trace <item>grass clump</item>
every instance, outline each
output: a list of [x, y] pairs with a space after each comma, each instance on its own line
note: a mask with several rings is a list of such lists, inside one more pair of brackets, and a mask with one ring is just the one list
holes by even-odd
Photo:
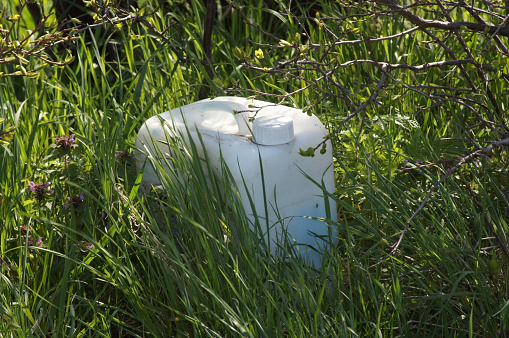
[[[264, 31], [279, 36], [291, 45], [311, 43], [327, 40], [333, 18], [357, 17], [354, 8], [321, 1], [317, 21], [311, 20], [310, 9], [297, 5], [302, 17], [291, 16], [283, 5], [272, 9], [248, 3], [216, 23], [213, 34], [214, 67], [211, 79], [202, 61], [206, 57], [201, 41], [206, 10], [200, 2], [158, 7], [149, 1], [145, 7], [147, 23], [133, 23], [102, 34], [80, 34], [65, 47], [73, 52], [74, 61], [38, 69], [41, 59], [29, 59], [31, 77], [0, 77], [0, 331], [4, 337], [231, 336], [504, 336], [509, 328], [506, 259], [508, 175], [506, 147], [497, 147], [450, 171], [474, 147], [460, 136], [471, 129], [480, 148], [493, 141], [494, 129], [477, 127], [478, 115], [451, 95], [439, 105], [435, 94], [417, 95], [428, 87], [441, 87], [446, 80], [450, 88], [464, 88], [469, 76], [475, 79], [476, 68], [448, 73], [449, 77], [437, 68], [424, 74], [395, 69], [373, 104], [361, 114], [349, 117], [354, 109], [338, 96], [326, 96], [327, 84], [321, 82], [302, 90], [320, 76], [317, 72], [297, 69], [282, 73], [271, 71], [296, 55], [294, 50], [275, 41], [245, 20], [264, 25]], [[139, 192], [141, 177], [132, 158], [137, 130], [149, 117], [195, 101], [204, 82], [212, 95], [245, 90], [275, 103], [284, 98], [286, 103], [319, 115], [331, 130], [337, 185], [333, 197], [338, 206], [338, 237], [319, 272], [294, 259], [280, 260], [264, 252], [251, 232], [226, 168], [222, 178], [205, 185], [205, 177], [210, 175], [192, 147], [186, 150], [178, 140], [171, 140], [176, 166], [188, 174], [185, 185], [174, 184], [160, 167], [162, 186], [148, 195]], [[314, 58], [334, 67], [345, 59], [364, 59], [369, 54], [376, 62], [423, 64], [439, 61], [444, 52], [420, 32], [382, 43], [375, 49], [339, 45], [337, 51]], [[333, 78], [360, 102], [368, 101], [384, 74], [372, 64], [342, 69]], [[412, 28], [388, 9], [371, 21], [354, 20], [340, 31], [345, 40], [358, 37], [356, 27], [372, 35], [392, 36]], [[492, 81], [491, 91], [503, 113], [491, 119], [499, 126], [505, 124], [506, 83]], [[34, 28], [30, 15], [23, 10], [16, 35]], [[487, 93], [480, 90], [472, 98], [493, 109]], [[484, 41], [481, 32], [466, 42], [473, 48]], [[3, 74], [16, 71], [12, 64], [0, 64]], [[430, 11], [416, 10], [416, 14], [429, 18]], [[410, 85], [406, 90], [395, 85], [401, 81]], [[51, 49], [55, 58], [62, 52], [56, 47]], [[386, 256], [401, 238], [397, 250]]]

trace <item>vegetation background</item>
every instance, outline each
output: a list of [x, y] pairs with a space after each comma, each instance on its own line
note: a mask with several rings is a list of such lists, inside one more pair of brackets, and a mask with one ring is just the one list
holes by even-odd
[[[139, 1], [135, 2], [83, 1], [83, 7], [70, 6], [77, 2], [4, 0], [0, 9], [0, 235], [0, 332], [3, 337], [95, 337], [240, 336], [255, 337], [432, 336], [509, 337], [508, 287], [507, 282], [509, 191], [508, 148], [508, 5], [502, 1], [465, 2], [332, 1], [297, 2], [269, 1]], [[294, 259], [283, 260], [261, 253], [241, 208], [235, 208], [236, 194], [227, 174], [210, 189], [203, 185], [205, 175], [193, 148], [177, 156], [178, 167], [191, 174], [186, 186], [172, 186], [162, 172], [163, 186], [148, 195], [140, 194], [132, 157], [137, 130], [147, 118], [203, 98], [224, 95], [250, 96], [296, 107], [319, 116], [330, 130], [337, 185], [333, 196], [338, 206], [338, 222], [327, 222], [340, 232], [335, 246], [330, 249], [320, 270], [313, 269]], [[309, 157], [322, 146], [302, 152]], [[239, 236], [230, 234], [235, 223]]]

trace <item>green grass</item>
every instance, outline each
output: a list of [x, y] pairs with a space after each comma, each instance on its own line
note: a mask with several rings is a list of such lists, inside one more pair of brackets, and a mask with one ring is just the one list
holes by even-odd
[[[171, 40], [163, 41], [144, 26], [133, 24], [108, 37], [122, 46], [111, 56], [103, 46], [105, 37], [100, 35], [72, 44], [76, 61], [65, 67], [45, 67], [36, 78], [0, 77], [0, 117], [17, 127], [13, 142], [0, 148], [0, 331], [3, 337], [217, 336], [276, 337], [411, 336], [484, 337], [504, 333], [509, 327], [507, 264], [495, 234], [507, 243], [507, 154], [500, 149], [463, 167], [439, 187], [405, 233], [397, 252], [382, 261], [431, 187], [446, 173], [446, 163], [404, 171], [417, 164], [457, 158], [470, 143], [439, 140], [462, 135], [461, 124], [472, 125], [477, 121], [470, 111], [450, 101], [438, 108], [424, 95], [404, 90], [391, 78], [380, 97], [382, 104], [369, 106], [363, 123], [361, 115], [353, 119], [332, 138], [337, 184], [333, 197], [338, 205], [337, 244], [326, 253], [327, 259], [319, 272], [294, 259], [281, 261], [259, 250], [259, 240], [251, 231], [227, 172], [210, 187], [203, 183], [207, 174], [193, 148], [186, 153], [175, 139], [175, 164], [190, 175], [185, 185], [174, 185], [161, 169], [162, 187], [148, 195], [138, 192], [140, 178], [131, 159], [116, 159], [116, 151], [133, 151], [137, 130], [149, 117], [195, 101], [206, 70], [197, 59], [204, 57], [200, 44], [205, 13], [200, 1], [169, 14], [162, 9], [148, 18], [158, 31], [165, 31]], [[303, 72], [300, 81], [278, 74], [266, 74], [248, 69], [235, 55], [235, 47], [263, 51], [267, 58], [258, 62], [267, 68], [292, 55], [290, 49], [252, 46], [252, 42], [275, 43], [254, 28], [244, 24], [241, 15], [235, 11], [223, 22], [217, 23], [213, 37], [215, 72], [210, 92], [217, 95], [234, 86], [276, 94], [293, 92], [318, 77], [316, 72]], [[418, 31], [411, 39], [379, 44], [371, 52], [366, 45], [336, 47], [342, 62], [373, 53], [378, 60], [419, 64], [441, 60], [443, 51], [437, 45], [420, 43], [428, 38]], [[257, 2], [243, 8], [254, 22], [264, 23], [263, 29], [290, 41], [300, 29], [295, 18], [260, 10]], [[376, 67], [356, 66], [337, 73], [337, 80], [360, 98], [368, 98], [382, 74]], [[444, 81], [441, 70], [431, 69], [423, 74], [396, 69], [391, 75], [408, 83], [464, 87], [466, 80], [458, 71]], [[311, 108], [333, 131], [352, 110], [338, 98], [328, 98]], [[372, 27], [368, 22], [353, 23], [371, 34], [391, 35], [409, 28], [407, 21], [381, 16]], [[321, 82], [318, 89], [302, 91], [284, 101], [300, 109], [315, 103], [327, 88]], [[75, 134], [78, 146], [64, 154], [51, 146], [56, 137]], [[54, 193], [38, 202], [29, 188], [30, 181], [49, 184]], [[507, 85], [502, 80], [492, 87], [501, 106], [507, 107]], [[310, 37], [315, 42], [329, 40], [327, 33], [308, 22]], [[335, 5], [323, 1], [322, 17], [343, 15]], [[489, 141], [494, 133], [483, 129], [474, 136]], [[74, 196], [80, 201], [66, 209], [65, 202]], [[331, 65], [338, 59], [323, 55], [317, 50], [314, 57], [328, 57]], [[482, 90], [475, 97], [488, 105]], [[356, 39], [355, 32], [344, 31], [345, 37]], [[259, 98], [277, 102], [272, 96]]]

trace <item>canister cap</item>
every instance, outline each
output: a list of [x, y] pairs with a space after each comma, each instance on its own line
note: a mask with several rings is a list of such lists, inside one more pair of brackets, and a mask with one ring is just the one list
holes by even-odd
[[256, 118], [253, 123], [252, 129], [253, 141], [258, 144], [263, 145], [279, 145], [291, 142], [294, 138], [294, 132], [293, 119], [287, 116], [275, 115], [265, 116]]

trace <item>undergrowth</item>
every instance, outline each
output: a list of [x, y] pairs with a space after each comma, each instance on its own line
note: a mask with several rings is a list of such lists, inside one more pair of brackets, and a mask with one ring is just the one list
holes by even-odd
[[[506, 336], [509, 328], [507, 264], [496, 236], [507, 243], [507, 154], [500, 150], [467, 163], [440, 184], [408, 228], [397, 251], [385, 257], [428, 192], [465, 152], [463, 141], [442, 141], [443, 136], [461, 133], [458, 122], [472, 123], [474, 118], [451, 103], [447, 110], [422, 109], [430, 103], [411, 93], [387, 92], [391, 110], [369, 108], [364, 116], [357, 116], [332, 137], [337, 189], [331, 194], [337, 204], [338, 222], [330, 222], [340, 233], [319, 271], [293, 258], [283, 262], [259, 250], [242, 209], [232, 207], [237, 197], [227, 175], [212, 189], [203, 183], [204, 171], [196, 156], [181, 156], [181, 166], [192, 174], [185, 187], [172, 186], [168, 181], [148, 195], [139, 191], [140, 174], [136, 172], [133, 156], [136, 133], [147, 118], [195, 101], [206, 73], [200, 42], [206, 8], [198, 1], [176, 7], [156, 7], [147, 2], [145, 10], [157, 13], [147, 18], [157, 30], [170, 38], [162, 40], [145, 26], [136, 23], [95, 35], [89, 33], [65, 45], [75, 56], [69, 65], [42, 68], [34, 77], [0, 77], [0, 119], [16, 127], [12, 142], [0, 147], [0, 259], [0, 331], [3, 337], [52, 336], [56, 337], [279, 336], [311, 337], [364, 336]], [[268, 93], [290, 93], [302, 85], [281, 75], [263, 74], [242, 65], [242, 53], [254, 54], [268, 39], [235, 11], [215, 26], [213, 34], [214, 78], [208, 82], [211, 95], [222, 95], [225, 89], [243, 88]], [[333, 131], [350, 113], [342, 102], [333, 98], [315, 105], [312, 90], [289, 96], [284, 103], [299, 108], [309, 107]], [[289, 40], [301, 29], [296, 19], [266, 8], [260, 1], [242, 7], [252, 21], [262, 23], [266, 32], [286, 32]], [[417, 46], [417, 38], [375, 51], [381, 59], [405, 54], [423, 63], [438, 57], [432, 48]], [[376, 69], [359, 70], [344, 75], [351, 80], [342, 82], [352, 91], [366, 97], [376, 84], [365, 79], [380, 77]], [[386, 25], [365, 23], [361, 28], [380, 30], [387, 36], [408, 28], [398, 20]], [[332, 3], [319, 2], [322, 17], [344, 15]], [[267, 68], [287, 51], [264, 51]], [[31, 27], [29, 13], [24, 11], [18, 34]], [[356, 57], [365, 52], [345, 45], [341, 52]], [[309, 24], [314, 41], [325, 32]], [[505, 84], [499, 88], [500, 102], [505, 102]], [[441, 74], [431, 71], [426, 76], [431, 79]], [[401, 79], [414, 76], [401, 71]], [[230, 232], [235, 223], [237, 237]], [[279, 102], [268, 95], [266, 101]], [[1, 65], [4, 73], [10, 65]], [[214, 194], [222, 189], [230, 193]]]

